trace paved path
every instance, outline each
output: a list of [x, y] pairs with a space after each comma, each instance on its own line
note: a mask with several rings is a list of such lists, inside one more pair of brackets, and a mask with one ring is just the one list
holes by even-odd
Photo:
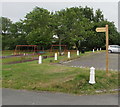
[[96, 95], [84, 96], [80, 96], [68, 94], [58, 93], [41, 92], [26, 91], [24, 90], [3, 89], [2, 91], [2, 95], [3, 105], [118, 105], [118, 96], [117, 94], [107, 95]]
[[[89, 67], [89, 68], [93, 66], [94, 67], [97, 69], [100, 69], [105, 70], [106, 68], [106, 56], [105, 52], [102, 52], [98, 53], [93, 53], [89, 55], [83, 56], [82, 56], [78, 59], [75, 60], [62, 63], [63, 64], [68, 66], [77, 67], [82, 67], [80, 68], [85, 67]], [[120, 58], [119, 56], [120, 54], [115, 54], [111, 53], [110, 55], [109, 53], [109, 70], [113, 70], [118, 71], [118, 58]]]

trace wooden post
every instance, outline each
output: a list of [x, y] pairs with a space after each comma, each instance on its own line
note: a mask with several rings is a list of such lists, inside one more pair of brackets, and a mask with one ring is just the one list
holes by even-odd
[[108, 25], [105, 26], [107, 27], [102, 27], [96, 28], [96, 32], [106, 32], [106, 73], [108, 73], [108, 64], [109, 66], [108, 61], [108, 47], [109, 43], [108, 30]]
[[108, 39], [109, 41], [108, 34], [108, 25], [106, 25], [106, 71], [108, 74], [108, 48], [109, 42]]

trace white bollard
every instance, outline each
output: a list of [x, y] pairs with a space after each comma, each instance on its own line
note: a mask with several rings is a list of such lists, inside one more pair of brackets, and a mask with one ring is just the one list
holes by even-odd
[[24, 57], [26, 55], [24, 52]]
[[79, 56], [79, 50], [77, 50], [77, 56]]
[[70, 52], [68, 52], [68, 58], [70, 58]]
[[57, 60], [57, 53], [55, 53], [55, 57], [54, 60]]
[[95, 84], [95, 69], [96, 68], [92, 67], [90, 69], [90, 78], [89, 83], [91, 84]]
[[98, 47], [97, 50], [98, 52]]
[[93, 48], [93, 52], [94, 54], [94, 50]]
[[64, 55], [64, 52], [62, 52], [61, 55]]
[[101, 47], [100, 50], [101, 52]]
[[41, 64], [42, 64], [42, 56], [39, 56], [39, 60], [38, 63]]

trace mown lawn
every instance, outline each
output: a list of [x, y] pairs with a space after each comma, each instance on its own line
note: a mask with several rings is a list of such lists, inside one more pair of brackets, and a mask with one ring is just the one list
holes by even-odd
[[110, 71], [109, 75], [106, 75], [106, 72], [97, 70], [96, 73], [96, 84], [92, 85], [89, 84], [89, 69], [76, 68], [63, 66], [58, 64], [48, 63], [50, 59], [43, 59], [45, 60], [43, 61], [47, 63], [39, 64], [38, 65], [38, 61], [36, 61], [21, 63], [15, 64], [3, 65], [2, 72], [2, 87], [7, 88], [21, 89], [43, 91], [66, 92], [64, 93], [82, 94], [86, 95], [87, 94], [96, 94], [96, 91], [99, 90], [107, 90], [106, 93], [111, 93], [110, 89], [117, 89], [118, 87], [118, 72], [112, 71]]

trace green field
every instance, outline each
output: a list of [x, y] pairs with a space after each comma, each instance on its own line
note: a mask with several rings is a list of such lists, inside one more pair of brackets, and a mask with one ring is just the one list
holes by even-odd
[[[65, 57], [67, 56], [61, 56], [58, 61], [54, 61], [54, 58], [48, 58], [43, 60], [43, 64], [38, 64], [38, 61], [34, 61], [21, 63], [13, 64], [3, 64], [2, 67], [2, 87], [7, 88], [22, 89], [40, 91], [46, 91], [63, 92], [67, 93], [80, 94], [80, 95], [85, 94], [83, 95], [90, 94], [96, 94], [100, 93], [95, 91], [98, 91], [106, 90], [106, 91], [102, 93], [113, 93], [112, 89], [118, 89], [118, 72], [112, 71], [109, 72], [109, 76], [108, 74], [107, 76], [105, 71], [96, 70], [96, 84], [92, 85], [88, 83], [89, 81], [89, 69], [77, 68], [69, 67], [58, 64], [58, 62], [64, 60], [69, 60]], [[75, 54], [71, 57], [74, 58], [72, 59], [77, 58]], [[87, 53], [83, 55], [88, 55], [92, 52], [87, 52], [89, 53]]]

